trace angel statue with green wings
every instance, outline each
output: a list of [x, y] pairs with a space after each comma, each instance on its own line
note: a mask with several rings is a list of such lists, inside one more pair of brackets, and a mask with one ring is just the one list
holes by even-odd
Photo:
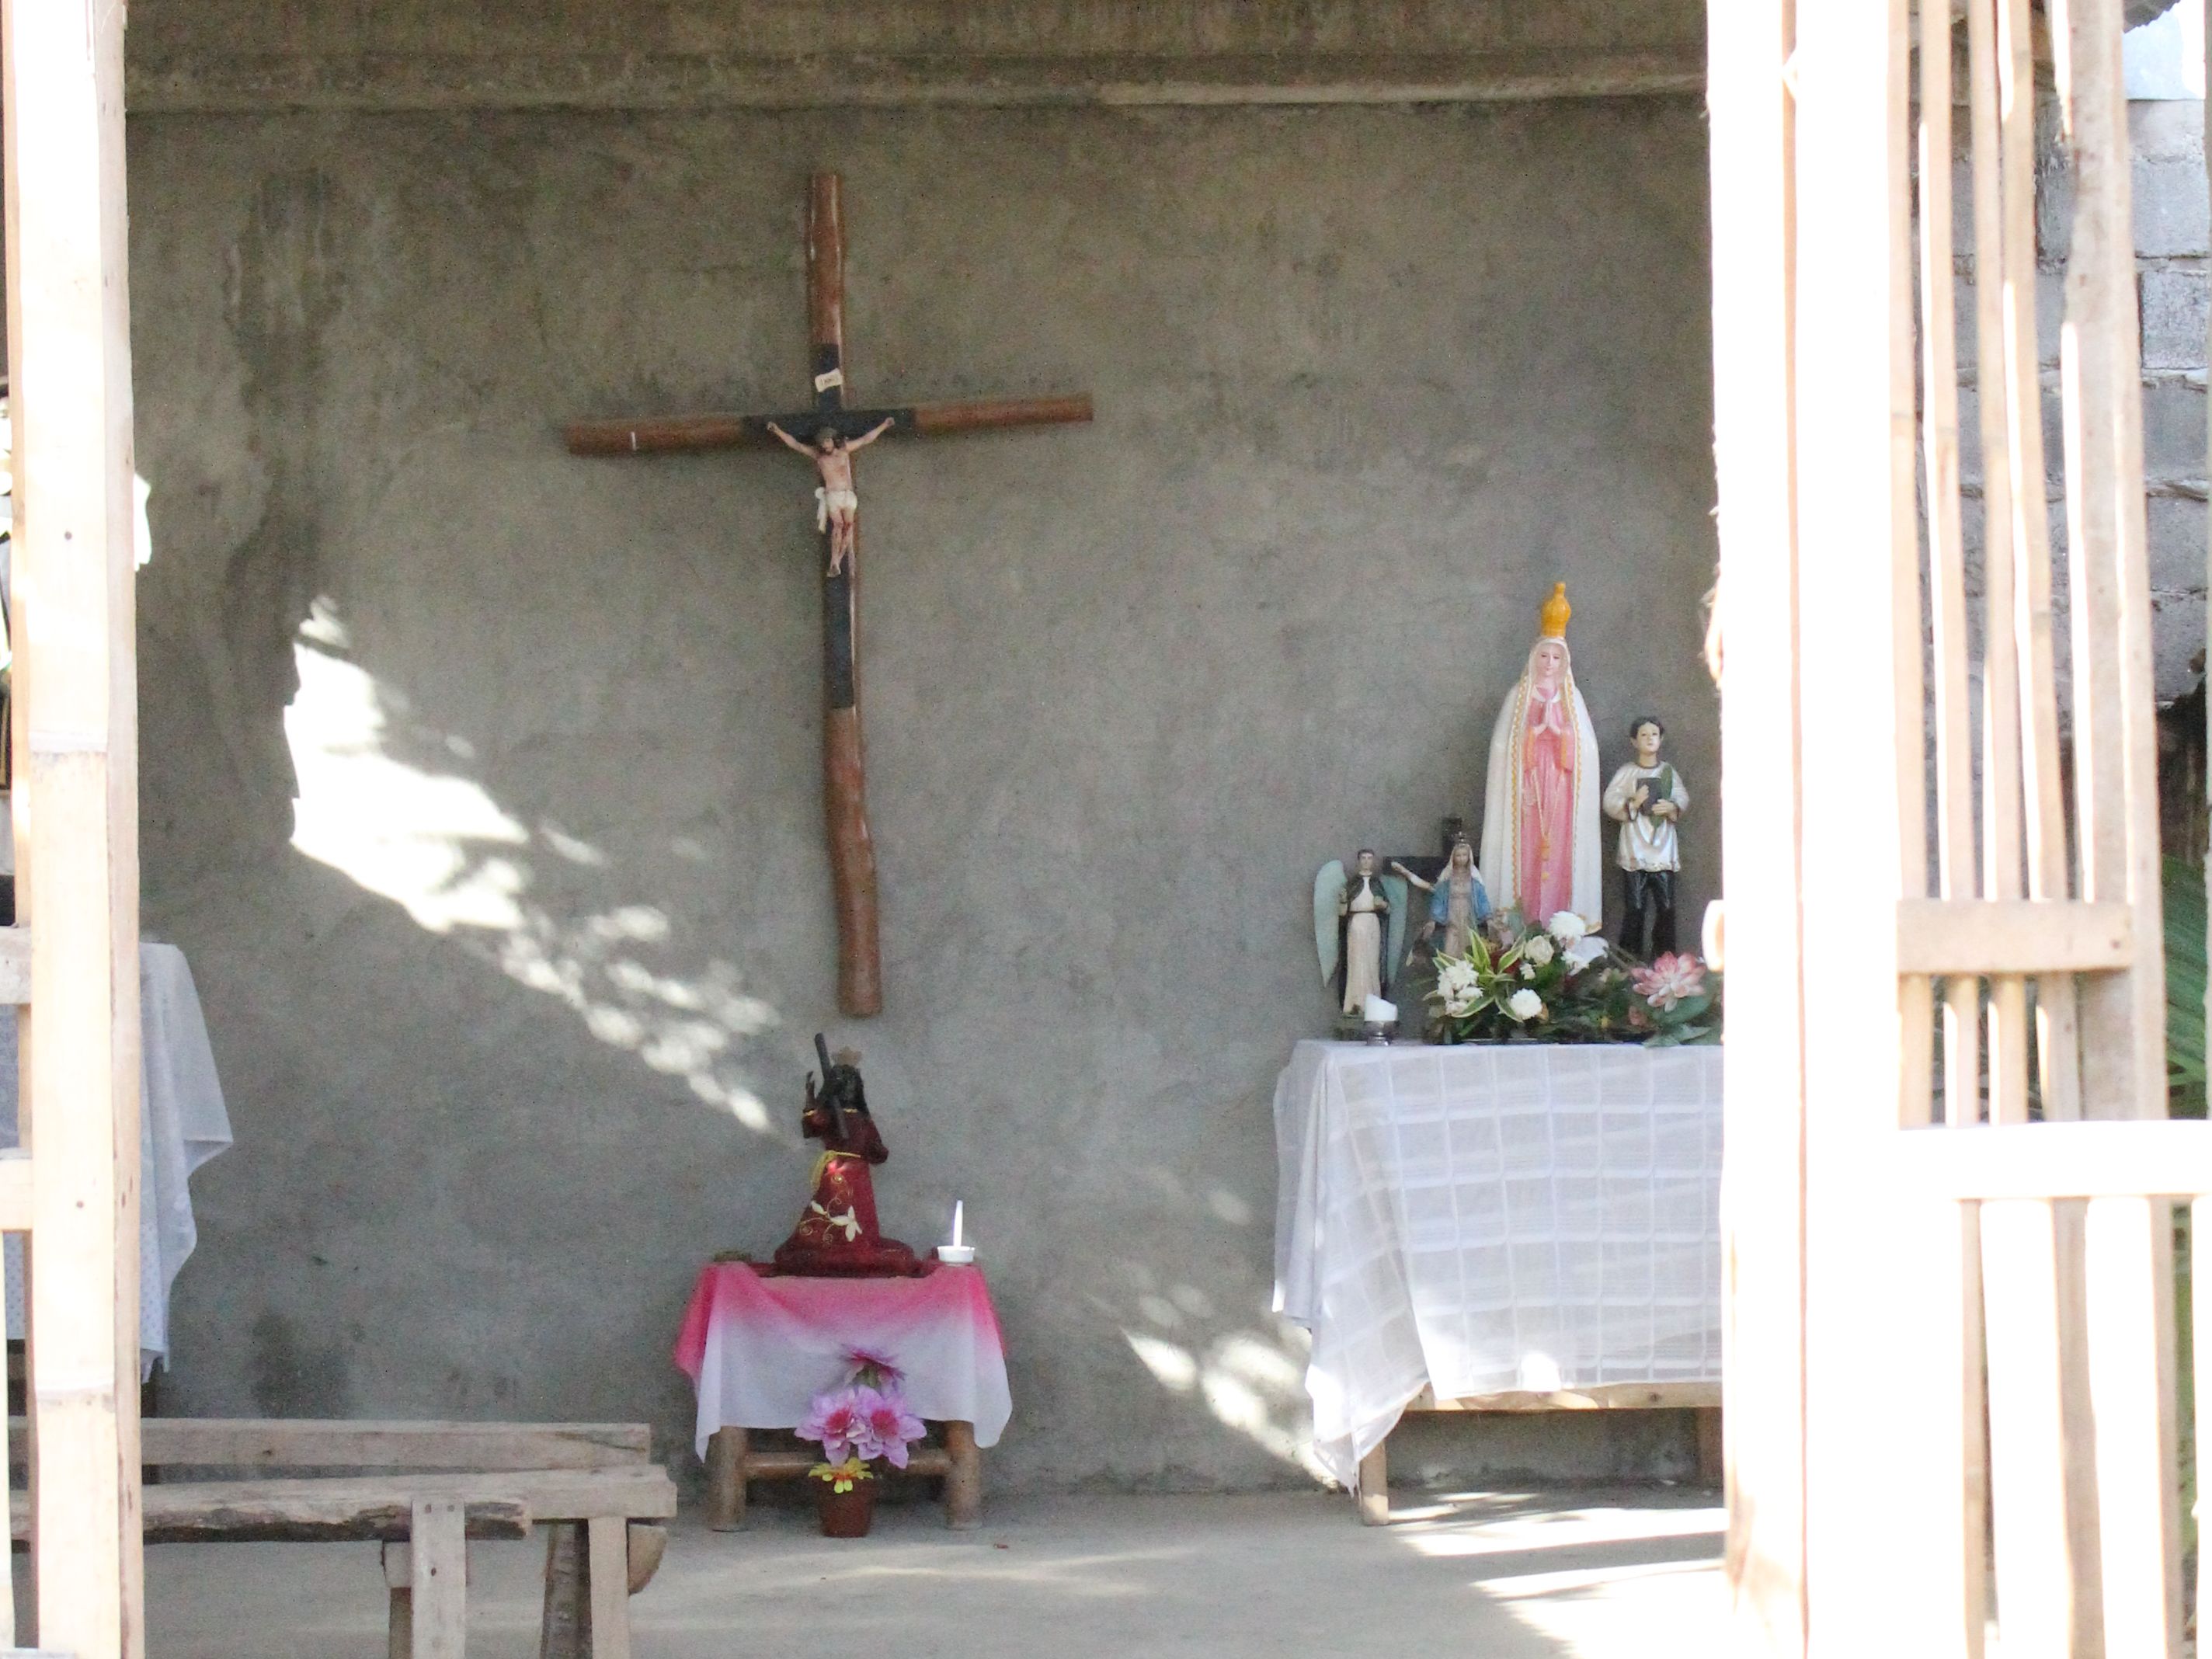
[[1314, 914], [1316, 949], [1324, 983], [1334, 983], [1339, 994], [1340, 1012], [1355, 1019], [1361, 1016], [1370, 994], [1387, 999], [1402, 952], [1409, 891], [1403, 878], [1379, 873], [1377, 854], [1364, 848], [1356, 854], [1354, 871], [1348, 876], [1341, 861], [1332, 860], [1317, 872], [1314, 885]]

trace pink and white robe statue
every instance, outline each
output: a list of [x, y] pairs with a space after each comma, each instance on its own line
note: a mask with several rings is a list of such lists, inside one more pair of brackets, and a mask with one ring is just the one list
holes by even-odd
[[1540, 922], [1562, 911], [1573, 912], [1595, 933], [1601, 921], [1603, 872], [1599, 802], [1603, 786], [1594, 728], [1574, 678], [1565, 633], [1571, 612], [1562, 582], [1541, 609], [1541, 629], [1518, 681], [1500, 708], [1492, 736], [1486, 777], [1480, 872], [1493, 908]]

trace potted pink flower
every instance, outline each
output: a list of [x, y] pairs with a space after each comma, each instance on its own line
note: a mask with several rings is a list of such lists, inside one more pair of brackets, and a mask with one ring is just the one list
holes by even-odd
[[824, 1458], [808, 1472], [817, 1486], [817, 1511], [823, 1533], [832, 1537], [866, 1536], [873, 1520], [878, 1461], [902, 1470], [908, 1465], [910, 1445], [922, 1437], [925, 1425], [905, 1404], [897, 1369], [872, 1356], [855, 1354], [854, 1370], [844, 1383], [817, 1395], [796, 1432], [799, 1437], [821, 1443]]

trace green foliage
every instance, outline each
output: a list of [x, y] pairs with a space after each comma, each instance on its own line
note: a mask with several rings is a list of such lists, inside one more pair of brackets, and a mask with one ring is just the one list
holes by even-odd
[[2199, 866], [2169, 856], [2163, 860], [2162, 890], [2166, 1000], [2166, 1053], [2171, 1116], [2202, 1118], [2206, 1115], [2207, 1070], [2205, 1003], [2207, 987], [2207, 907], [2204, 874]]

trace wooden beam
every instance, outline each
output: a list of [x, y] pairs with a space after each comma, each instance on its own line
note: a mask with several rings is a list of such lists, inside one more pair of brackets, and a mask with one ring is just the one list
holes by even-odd
[[[235, 1481], [165, 1483], [148, 1487], [143, 1539], [149, 1543], [238, 1542], [404, 1541], [410, 1534], [413, 1500], [407, 1486], [387, 1478], [377, 1480], [341, 1479], [283, 1483]], [[465, 1510], [467, 1535], [478, 1538], [519, 1539], [527, 1537], [535, 1520], [526, 1502], [508, 1493], [479, 1493], [448, 1498]], [[12, 1534], [20, 1540], [28, 1536], [28, 1506], [18, 1493], [11, 1510]]]
[[121, 5], [0, 0], [0, 64], [15, 489], [14, 585], [24, 631], [14, 674], [27, 724], [15, 771], [15, 813], [30, 842], [17, 890], [19, 920], [50, 919], [32, 938], [32, 1013], [18, 1097], [22, 1144], [36, 1160], [28, 1293], [27, 1389], [37, 1428], [35, 1561], [41, 1640], [83, 1659], [115, 1659], [144, 1651], [137, 1430], [139, 1112], [137, 792], [132, 426]]
[[1573, 1391], [1507, 1391], [1440, 1401], [1426, 1389], [1405, 1408], [1411, 1413], [1519, 1413], [1632, 1409], [1711, 1408], [1723, 1404], [1723, 1384], [1710, 1382], [1609, 1383]]
[[2127, 903], [2020, 900], [1908, 899], [1897, 903], [1898, 965], [1899, 973], [1925, 975], [2063, 974], [2124, 971], [2131, 965], [2136, 939], [2134, 910]]
[[[650, 1453], [650, 1426], [641, 1424], [552, 1424], [298, 1419], [231, 1419], [155, 1418], [143, 1425], [144, 1464], [250, 1468], [291, 1468], [479, 1471], [584, 1469], [644, 1465]], [[4, 1205], [4, 1182], [0, 1182], [0, 1205]]]
[[621, 1517], [593, 1516], [586, 1522], [586, 1566], [592, 1634], [592, 1659], [631, 1659], [632, 1653], [628, 1611], [629, 1571], [627, 1524]]
[[412, 1609], [410, 1646], [411, 1659], [464, 1659], [466, 1645], [466, 1548], [464, 1507], [452, 1499], [424, 1498], [413, 1504], [410, 1544]]
[[1807, 1640], [1805, 1534], [1803, 953], [1799, 926], [1802, 747], [1796, 703], [1797, 559], [1795, 473], [1796, 106], [1787, 72], [1795, 34], [1788, 0], [1711, 0], [1707, 8], [1715, 446], [1721, 571], [1717, 622], [1721, 638], [1722, 845], [1734, 1027], [1725, 1050], [1725, 1157], [1722, 1188], [1725, 1467], [1729, 1527], [1725, 1563], [1732, 1647], [1778, 1656], [1802, 1655]]
[[2212, 1125], [2187, 1120], [2146, 1122], [2084, 1121], [1992, 1127], [1954, 1134], [1920, 1131], [1899, 1132], [1888, 1166], [1898, 1193], [1960, 1201], [2165, 1196], [2191, 1199], [2212, 1194]]
[[696, 416], [641, 417], [571, 422], [563, 428], [564, 445], [572, 455], [614, 456], [661, 453], [703, 453], [744, 447], [781, 447], [768, 427], [771, 421], [802, 438], [828, 424], [849, 439], [858, 437], [888, 419], [891, 434], [934, 435], [1044, 425], [1085, 423], [1094, 419], [1093, 401], [1087, 393], [1037, 398], [956, 400], [909, 405], [796, 412], [777, 416], [721, 414]]

